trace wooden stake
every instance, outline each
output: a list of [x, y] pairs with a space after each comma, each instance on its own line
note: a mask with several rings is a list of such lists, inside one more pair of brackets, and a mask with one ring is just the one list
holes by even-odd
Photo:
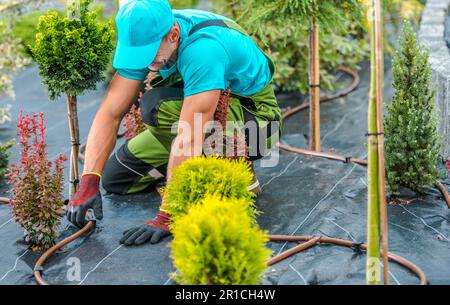
[[383, 269], [384, 283], [386, 286], [389, 282], [388, 265], [388, 237], [387, 214], [387, 208], [385, 186], [384, 140], [383, 115], [383, 63], [382, 20], [382, 10], [380, 0], [375, 0], [374, 7], [375, 17], [374, 21], [375, 25], [375, 35], [376, 59], [376, 93], [377, 115], [378, 152], [379, 180], [380, 219], [382, 232], [383, 262]]
[[67, 101], [68, 117], [70, 134], [71, 146], [70, 169], [70, 180], [69, 197], [72, 197], [74, 193], [78, 190], [79, 182], [78, 156], [79, 154], [79, 129], [77, 111], [77, 100], [76, 96], [67, 96]]
[[320, 79], [319, 46], [319, 27], [315, 16], [312, 17], [312, 25], [308, 31], [309, 53], [309, 89], [310, 98], [309, 100], [310, 104], [309, 123], [309, 150], [317, 151], [321, 151], [320, 142]]

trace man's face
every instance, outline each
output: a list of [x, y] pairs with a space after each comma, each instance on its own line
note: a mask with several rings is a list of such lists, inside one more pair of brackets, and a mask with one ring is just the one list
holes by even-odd
[[176, 52], [178, 45], [179, 33], [179, 29], [174, 26], [170, 32], [166, 35], [162, 41], [159, 49], [156, 55], [154, 61], [147, 67], [153, 72], [157, 72], [165, 66], [172, 66], [176, 61]]
[[165, 66], [169, 61], [173, 53], [173, 49], [170, 43], [164, 40], [162, 42], [160, 47], [156, 55], [154, 60], [148, 67], [152, 72], [156, 72]]

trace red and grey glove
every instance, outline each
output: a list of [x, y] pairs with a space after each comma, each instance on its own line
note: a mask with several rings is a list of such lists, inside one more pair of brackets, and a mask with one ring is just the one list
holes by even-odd
[[102, 205], [102, 200], [99, 188], [100, 179], [100, 175], [92, 173], [89, 173], [82, 176], [80, 187], [79, 189], [70, 200], [68, 206], [66, 210], [66, 216], [69, 221], [77, 227], [82, 228], [87, 222], [86, 218], [86, 214], [89, 209], [93, 210], [95, 218], [100, 220], [103, 218]]
[[125, 244], [126, 246], [135, 245], [140, 245], [150, 241], [151, 245], [157, 243], [165, 237], [170, 235], [169, 226], [170, 218], [169, 214], [168, 214], [163, 211], [159, 211], [159, 212], [155, 218], [151, 220], [146, 222], [141, 226], [132, 228], [123, 232], [123, 236], [120, 241], [121, 244]]

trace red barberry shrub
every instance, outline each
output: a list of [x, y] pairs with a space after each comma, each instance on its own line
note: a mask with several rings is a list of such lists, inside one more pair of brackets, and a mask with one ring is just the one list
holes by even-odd
[[[124, 118], [124, 122], [123, 126], [125, 127], [124, 136], [129, 140], [130, 140], [140, 133], [144, 131], [146, 128], [142, 119], [142, 116], [140, 108], [134, 104], [133, 104], [131, 108]], [[140, 100], [142, 93], [139, 93], [139, 97], [138, 101], [141, 101]]]
[[11, 165], [6, 176], [8, 184], [12, 185], [10, 207], [11, 212], [15, 221], [26, 230], [26, 238], [33, 250], [44, 250], [52, 246], [57, 236], [61, 217], [64, 213], [64, 202], [62, 194], [63, 188], [63, 178], [64, 162], [68, 159], [62, 154], [53, 162], [48, 160], [46, 138], [45, 120], [43, 113], [37, 113], [32, 116], [24, 115], [20, 112], [18, 123], [18, 135], [20, 140], [21, 152], [19, 163]]
[[228, 111], [232, 98], [230, 95], [231, 91], [228, 87], [227, 90], [221, 93], [214, 115], [214, 120], [220, 124], [222, 130], [213, 129], [211, 135], [205, 140], [204, 151], [207, 156], [215, 154], [227, 158], [245, 158], [248, 154], [248, 147], [246, 143], [244, 133], [238, 128], [227, 130], [231, 126], [227, 126], [228, 116]]

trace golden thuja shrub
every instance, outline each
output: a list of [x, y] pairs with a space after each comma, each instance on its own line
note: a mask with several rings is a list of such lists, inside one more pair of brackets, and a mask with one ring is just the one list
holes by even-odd
[[172, 274], [173, 279], [180, 284], [211, 284], [215, 285], [240, 284], [259, 284], [263, 274], [267, 267], [266, 263], [272, 252], [263, 246], [268, 240], [265, 235], [252, 220], [248, 212], [248, 203], [245, 199], [229, 198], [220, 199], [216, 196], [208, 196], [199, 204], [191, 208], [188, 213], [178, 218], [171, 226], [174, 239], [170, 246], [172, 251], [171, 256], [177, 272]]
[[189, 159], [185, 161], [179, 166], [173, 169], [171, 182], [166, 187], [161, 189], [164, 199], [164, 209], [171, 215], [173, 220], [186, 213], [190, 207], [198, 203], [208, 195], [215, 195], [221, 198], [236, 198], [246, 200], [250, 205], [249, 213], [254, 216], [258, 213], [254, 207], [253, 193], [247, 190], [252, 180], [252, 174], [250, 170], [250, 163], [243, 159], [232, 159], [222, 158], [214, 155], [207, 157], [203, 156]]

